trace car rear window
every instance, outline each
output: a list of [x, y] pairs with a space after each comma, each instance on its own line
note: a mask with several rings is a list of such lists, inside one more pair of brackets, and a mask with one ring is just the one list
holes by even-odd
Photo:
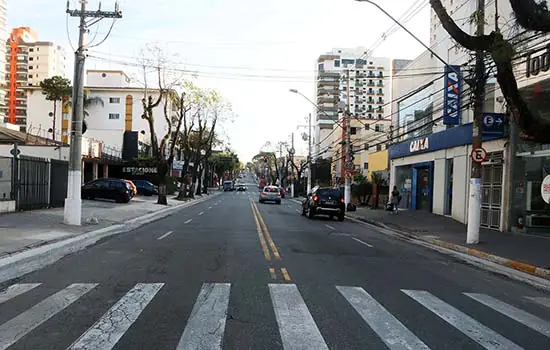
[[325, 196], [340, 197], [341, 195], [341, 191], [337, 189], [318, 189], [316, 193], [317, 194], [320, 196]]
[[276, 187], [265, 187], [264, 190], [266, 192], [273, 192], [275, 193], [279, 191], [280, 190]]

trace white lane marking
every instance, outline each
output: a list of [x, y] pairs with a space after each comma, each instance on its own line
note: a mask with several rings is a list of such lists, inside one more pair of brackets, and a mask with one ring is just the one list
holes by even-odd
[[186, 326], [178, 344], [177, 349], [181, 350], [194, 349], [221, 349], [225, 326], [231, 286], [229, 283], [205, 283], [202, 287], [189, 318]]
[[15, 297], [25, 293], [39, 286], [42, 283], [30, 283], [26, 284], [15, 284], [10, 286], [6, 289], [2, 291], [0, 291], [0, 304], [1, 304]]
[[212, 206], [209, 206], [208, 209], [212, 209]]
[[169, 231], [167, 232], [161, 236], [157, 238], [157, 240], [161, 240], [169, 236], [173, 233], [173, 231]]
[[396, 318], [362, 288], [358, 287], [348, 287], [336, 286], [337, 289], [353, 307], [376, 334], [379, 336], [389, 349], [420, 349], [429, 350], [429, 347], [418, 338], [409, 330]]
[[357, 242], [370, 248], [374, 248], [372, 247], [374, 246], [361, 240], [355, 237], [351, 237], [353, 240]]
[[486, 349], [490, 350], [505, 349], [509, 350], [514, 349], [522, 349], [521, 347], [467, 315], [428, 292], [424, 291], [406, 290], [401, 291], [422, 305], [442, 319], [451, 325]]
[[332, 230], [334, 230], [336, 229], [332, 226], [327, 224], [325, 224], [326, 227]]
[[0, 326], [0, 349], [6, 349], [15, 343], [20, 339], [70, 305], [91, 290], [97, 286], [97, 284], [73, 284], [49, 297]]
[[532, 301], [540, 305], [550, 308], [550, 298], [544, 297], [526, 297], [527, 299]]
[[501, 301], [488, 295], [475, 293], [462, 293], [467, 296], [488, 307], [520, 323], [550, 338], [550, 323], [536, 316]]
[[313, 349], [317, 350], [322, 349], [329, 349], [323, 338], [298, 289], [295, 284], [269, 284], [269, 289], [284, 349]]
[[296, 212], [301, 213], [302, 213], [302, 211], [298, 209], [296, 209]]
[[204, 211], [202, 211], [197, 214], [198, 216], [202, 216], [204, 213]]
[[193, 219], [189, 219], [185, 221], [184, 224], [187, 224], [191, 222], [192, 220]]
[[68, 348], [73, 350], [82, 349], [98, 349], [105, 350], [112, 349], [130, 327], [137, 319], [141, 313], [163, 286], [163, 283], [145, 284], [141, 283], [136, 285], [114, 305], [92, 326], [78, 339]]

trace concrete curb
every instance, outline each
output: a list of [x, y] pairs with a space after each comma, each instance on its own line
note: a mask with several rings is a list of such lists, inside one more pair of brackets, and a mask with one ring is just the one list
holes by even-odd
[[183, 203], [136, 218], [130, 219], [121, 224], [116, 225], [85, 233], [65, 239], [46, 244], [17, 253], [0, 259], [0, 283], [19, 277], [42, 268], [55, 262], [67, 255], [80, 251], [94, 244], [103, 239], [119, 234], [131, 231], [144, 225], [158, 220], [168, 216], [179, 210], [196, 205], [220, 194], [220, 191], [205, 197]]
[[[487, 253], [479, 250], [448, 242], [436, 239], [423, 237], [424, 236], [408, 233], [388, 226], [382, 223], [348, 214], [346, 217], [352, 220], [372, 225], [392, 232], [396, 235], [407, 238], [409, 240], [420, 241], [430, 245], [457, 252], [469, 256], [488, 261], [492, 263], [496, 264], [549, 281], [550, 281], [550, 270], [533, 265], [510, 259]], [[548, 285], [544, 285], [545, 289], [550, 287]], [[540, 283], [536, 283], [538, 287], [541, 287]]]

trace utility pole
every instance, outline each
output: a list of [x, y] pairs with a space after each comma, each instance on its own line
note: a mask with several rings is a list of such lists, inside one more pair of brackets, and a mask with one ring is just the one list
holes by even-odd
[[[474, 100], [473, 108], [474, 110], [473, 123], [472, 146], [474, 150], [482, 147], [483, 108], [484, 110], [485, 91], [486, 77], [485, 70], [484, 55], [482, 51], [476, 51], [475, 55]], [[479, 233], [481, 214], [481, 175], [482, 163], [472, 161], [472, 165], [470, 181], [467, 235], [466, 244], [475, 244], [479, 243]], [[483, 35], [485, 28], [485, 0], [478, 0], [477, 5], [477, 26], [476, 35]]]
[[312, 188], [312, 154], [311, 149], [312, 145], [311, 130], [311, 114], [310, 112], [308, 119], [308, 160], [309, 158], [308, 166], [308, 170], [307, 189], [307, 193], [310, 193]]
[[[94, 24], [105, 18], [121, 18], [122, 14], [119, 9], [118, 2], [115, 2], [115, 11], [87, 11], [86, 8], [87, 0], [81, 0], [81, 5], [80, 10], [70, 10], [68, 0], [67, 5], [66, 13], [72, 17], [80, 17], [78, 46], [75, 53], [74, 74], [73, 82], [71, 127], [70, 146], [70, 156], [68, 176], [68, 189], [64, 209], [64, 222], [68, 225], [81, 225], [81, 203], [82, 161], [82, 134], [84, 93], [83, 89], [85, 60], [86, 56], [85, 38], [89, 25]], [[87, 24], [87, 18], [94, 18], [95, 20]]]
[[345, 156], [346, 159], [344, 172], [345, 180], [344, 197], [346, 209], [350, 206], [351, 200], [351, 174], [350, 172], [353, 168], [353, 161], [352, 159], [353, 147], [351, 143], [351, 122], [350, 99], [350, 71], [348, 68], [346, 71], [347, 78], [346, 107], [344, 119], [346, 120], [345, 126], [345, 130], [346, 140], [345, 142], [347, 149]]

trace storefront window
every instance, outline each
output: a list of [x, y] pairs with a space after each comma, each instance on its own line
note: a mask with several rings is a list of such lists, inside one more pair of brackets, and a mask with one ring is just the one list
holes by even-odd
[[432, 89], [428, 87], [398, 102], [398, 120], [399, 134], [403, 134], [402, 140], [410, 139], [429, 134], [432, 132], [432, 125], [424, 125], [432, 120], [433, 105], [432, 96]]

